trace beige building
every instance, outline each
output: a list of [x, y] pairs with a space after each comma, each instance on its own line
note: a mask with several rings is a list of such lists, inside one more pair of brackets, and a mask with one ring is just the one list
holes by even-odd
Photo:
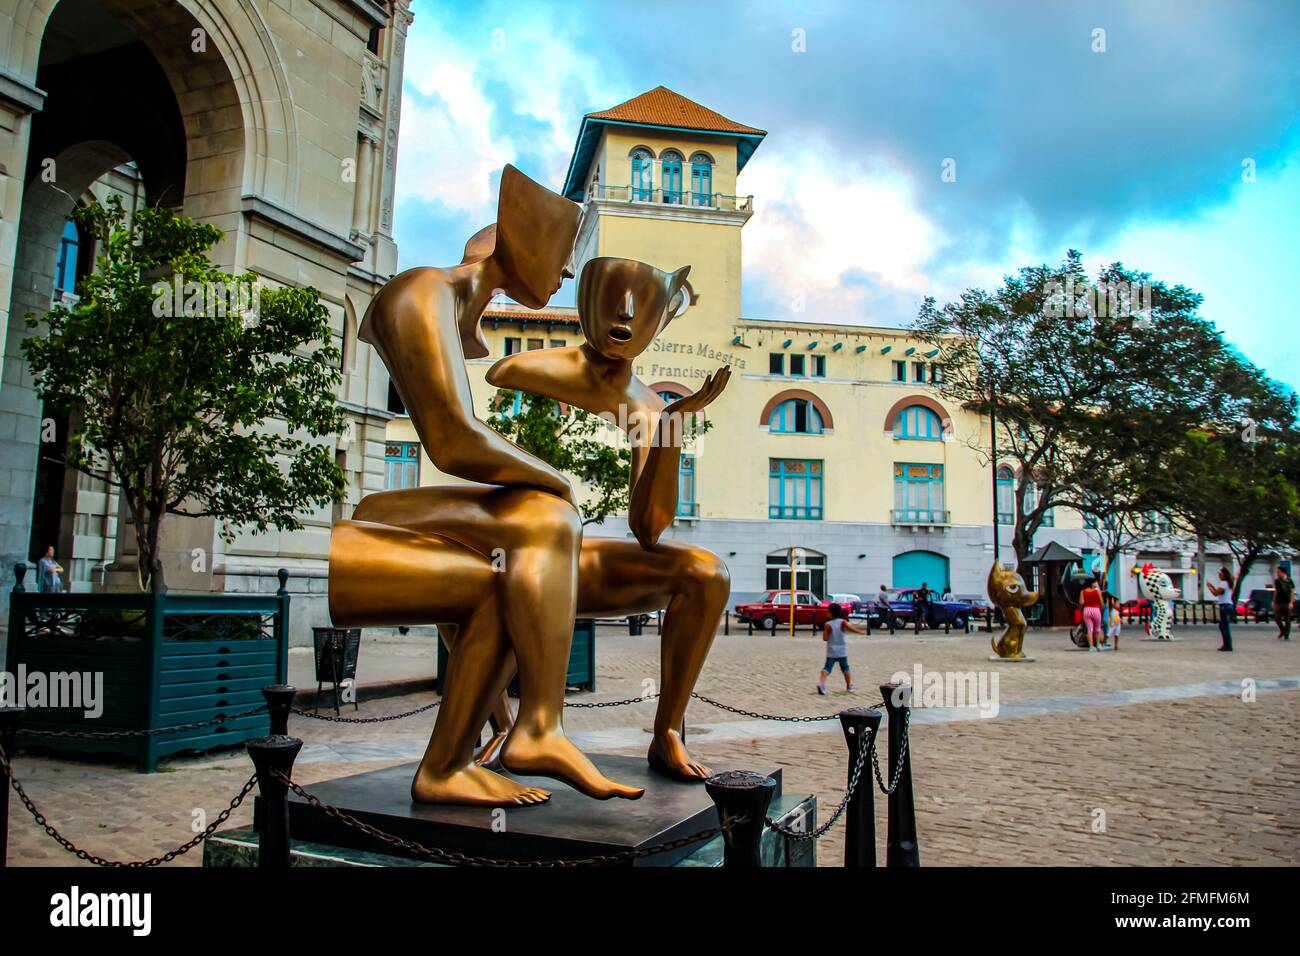
[[19, 349], [28, 313], [42, 314], [90, 266], [95, 251], [67, 220], [75, 201], [110, 190], [129, 193], [128, 202], [167, 205], [226, 231], [215, 258], [227, 271], [254, 271], [270, 282], [318, 288], [343, 352], [340, 399], [349, 412], [349, 427], [330, 442], [349, 482], [345, 505], [306, 517], [302, 531], [239, 536], [227, 545], [210, 519], [171, 519], [165, 533], [166, 580], [175, 591], [274, 591], [278, 567], [290, 567], [295, 637], [302, 641], [309, 625], [327, 623], [324, 601], [330, 523], [368, 491], [383, 487], [388, 379], [372, 349], [357, 346], [356, 326], [374, 293], [397, 268], [392, 225], [404, 43], [412, 16], [404, 0], [0, 0], [0, 347], [0, 561], [6, 570], [53, 543], [75, 591], [114, 585], [114, 566], [130, 567], [129, 535], [116, 535], [117, 499], [106, 487], [63, 469], [58, 461], [68, 426], [41, 407]]

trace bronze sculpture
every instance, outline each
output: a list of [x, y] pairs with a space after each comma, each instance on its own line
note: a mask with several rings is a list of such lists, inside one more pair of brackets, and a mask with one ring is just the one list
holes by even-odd
[[703, 781], [711, 771], [690, 759], [678, 731], [730, 592], [728, 572], [722, 560], [705, 548], [659, 539], [676, 514], [684, 416], [700, 412], [719, 396], [729, 380], [730, 370], [724, 366], [692, 394], [667, 404], [633, 373], [632, 363], [673, 318], [683, 313], [691, 295], [686, 279], [688, 268], [667, 274], [643, 262], [602, 256], [588, 261], [579, 280], [578, 310], [585, 341], [581, 346], [524, 352], [500, 360], [487, 374], [490, 384], [540, 394], [590, 411], [620, 424], [632, 443], [631, 489], [628, 522], [637, 542], [606, 538], [583, 538], [578, 573], [578, 616], [617, 617], [664, 608], [660, 696], [648, 758], [652, 766], [677, 778]]
[[[724, 368], [696, 393], [668, 407], [632, 374], [629, 359], [642, 351], [689, 297], [685, 268], [672, 275], [629, 260], [595, 260], [584, 273], [579, 296], [586, 346], [529, 353], [530, 362], [498, 363], [489, 377], [496, 384], [527, 388], [594, 411], [622, 412], [643, 426], [635, 437], [630, 523], [639, 541], [583, 540], [571, 489], [563, 476], [494, 433], [475, 417], [463, 358], [488, 354], [478, 322], [498, 288], [526, 306], [539, 309], [567, 276], [579, 208], [507, 166], [502, 178], [497, 224], [473, 236], [458, 267], [410, 270], [392, 279], [370, 305], [360, 335], [379, 350], [426, 449], [442, 472], [501, 487], [427, 487], [369, 495], [350, 520], [335, 524], [330, 557], [330, 610], [336, 626], [437, 623], [450, 651], [443, 704], [411, 790], [417, 802], [503, 805], [543, 802], [548, 791], [523, 786], [482, 766], [496, 756], [508, 771], [557, 777], [592, 797], [639, 797], [643, 791], [608, 780], [562, 734], [564, 679], [575, 614], [602, 616], [665, 608], [662, 694], [648, 757], [653, 767], [686, 779], [702, 780], [710, 771], [691, 760], [677, 732], [730, 589], [723, 562], [705, 550], [658, 540], [675, 513], [681, 433], [666, 428], [667, 442], [657, 441], [660, 425], [704, 408], [723, 390], [729, 373]], [[519, 714], [512, 719], [503, 689], [517, 666], [520, 679]], [[472, 757], [480, 729], [490, 716], [496, 735], [478, 763]]]
[[481, 728], [517, 666], [520, 674], [520, 712], [502, 749], [514, 770], [556, 777], [595, 797], [638, 797], [642, 791], [609, 781], [564, 737], [562, 727], [564, 678], [573, 626], [580, 524], [568, 481], [554, 469], [514, 446], [475, 417], [464, 358], [487, 355], [478, 320], [497, 289], [532, 308], [543, 306], [571, 272], [568, 266], [581, 210], [508, 166], [503, 172], [497, 223], [472, 237], [459, 267], [410, 269], [391, 280], [372, 301], [358, 335], [377, 348], [432, 460], [442, 471], [466, 480], [500, 486], [422, 488], [416, 501], [397, 491], [365, 497], [350, 520], [335, 524], [330, 553], [330, 612], [336, 626], [437, 623], [451, 651], [439, 716], [411, 790], [416, 802], [526, 804], [548, 799], [547, 791], [524, 787], [475, 763], [471, 757]]
[[1004, 631], [992, 639], [992, 649], [999, 658], [1010, 660], [1024, 660], [1023, 643], [1027, 625], [1021, 609], [1035, 604], [1040, 596], [1037, 591], [1029, 591], [1020, 574], [1012, 569], [1004, 568], [996, 558], [988, 575], [987, 592], [991, 602], [1002, 611], [1006, 624]]

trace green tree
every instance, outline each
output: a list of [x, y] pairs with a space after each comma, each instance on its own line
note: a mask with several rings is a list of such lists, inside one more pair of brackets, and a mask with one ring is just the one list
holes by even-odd
[[[1279, 427], [1290, 427], [1295, 403], [1279, 405], [1261, 394], [1260, 373], [1228, 348], [1213, 325], [1197, 314], [1203, 297], [1181, 285], [1170, 285], [1115, 263], [1101, 269], [1094, 281], [1086, 275], [1079, 252], [1071, 250], [1061, 265], [1025, 267], [993, 293], [974, 288], [940, 309], [932, 298], [926, 300], [913, 327], [919, 337], [941, 351], [944, 374], [940, 393], [971, 411], [996, 416], [997, 459], [1016, 464], [1014, 550], [1022, 562], [1049, 507], [1068, 507], [1093, 515], [1102, 523], [1152, 510], [1167, 510], [1169, 484], [1164, 464], [1185, 444], [1192, 429], [1232, 430], [1242, 420], [1263, 415]], [[961, 438], [991, 460], [991, 428]]]
[[1300, 550], [1300, 437], [1294, 430], [1259, 432], [1247, 425], [1242, 431], [1221, 433], [1196, 430], [1189, 434], [1189, 442], [1169, 462], [1171, 512], [1202, 539], [1223, 542], [1234, 555], [1234, 600], [1241, 596], [1242, 582], [1258, 558], [1268, 553]]
[[598, 416], [576, 407], [563, 408], [553, 399], [520, 392], [516, 403], [516, 391], [500, 388], [491, 400], [487, 424], [524, 450], [566, 474], [575, 476], [592, 493], [582, 505], [584, 525], [601, 523], [610, 515], [625, 511], [628, 507], [631, 456], [629, 448], [612, 444], [601, 434], [611, 427]]
[[35, 332], [21, 345], [42, 399], [69, 417], [68, 464], [117, 488], [135, 529], [140, 587], [166, 590], [158, 548], [160, 532], [166, 514], [219, 518], [222, 536], [232, 539], [235, 527], [300, 529], [299, 512], [340, 500], [345, 484], [329, 444], [311, 440], [341, 432], [345, 413], [335, 399], [340, 355], [330, 343], [329, 315], [311, 288], [260, 289], [255, 275], [230, 276], [212, 264], [207, 254], [223, 237], [221, 230], [160, 208], [140, 208], [129, 218], [116, 194], [105, 202], [80, 206], [72, 217], [99, 244], [96, 270], [80, 282], [76, 306], [57, 305], [42, 317], [26, 316]]
[[[551, 398], [500, 388], [490, 401], [487, 424], [523, 449], [565, 473], [574, 476], [591, 493], [582, 505], [583, 524], [600, 524], [610, 515], [626, 512], [630, 500], [631, 450], [621, 439], [611, 442], [616, 426], [585, 410], [563, 406]], [[712, 423], [701, 415], [688, 415], [682, 423], [682, 446], [687, 449], [698, 436], [710, 430]]]

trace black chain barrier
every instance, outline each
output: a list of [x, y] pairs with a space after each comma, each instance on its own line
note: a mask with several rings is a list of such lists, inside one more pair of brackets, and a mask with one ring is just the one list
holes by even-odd
[[892, 794], [898, 787], [905, 764], [909, 737], [910, 711], [905, 711], [900, 737], [900, 751], [899, 760], [890, 785], [886, 786], [879, 767], [875, 732], [871, 733], [867, 747], [860, 747], [850, 781], [842, 801], [825, 824], [813, 831], [798, 831], [769, 817], [764, 822], [774, 830], [791, 839], [800, 840], [819, 839], [835, 825], [848, 807], [860, 783], [868, 753], [880, 791], [887, 795]]
[[871, 750], [874, 763], [875, 734], [872, 733], [868, 747], [860, 747], [851, 778], [844, 797], [830, 818], [820, 827], [812, 831], [797, 830], [772, 818], [765, 819], [765, 823], [772, 829], [789, 839], [806, 841], [819, 839], [832, 829], [846, 810], [861, 781], [862, 773], [865, 767], [867, 750]]
[[889, 795], [896, 791], [904, 769], [907, 763], [907, 755], [910, 736], [908, 732], [910, 723], [910, 708], [903, 710], [903, 721], [900, 734], [899, 758], [890, 786], [885, 785], [878, 762], [873, 735], [870, 747], [871, 753], [871, 761], [878, 786], [882, 793]]
[[154, 867], [167, 863], [188, 852], [211, 837], [220, 825], [225, 823], [257, 784], [257, 773], [253, 774], [230, 803], [212, 823], [190, 840], [160, 856], [141, 861], [122, 861], [110, 860], [79, 847], [59, 832], [36, 806], [12, 771], [12, 767], [4, 750], [0, 747], [0, 764], [9, 780], [12, 788], [35, 821], [50, 837], [78, 858], [97, 866], [112, 868], [143, 868]]
[[210, 720], [173, 725], [158, 728], [114, 731], [95, 731], [45, 730], [30, 728], [23, 728], [23, 735], [64, 738], [99, 739], [103, 740], [153, 736], [190, 730], [222, 724], [267, 712], [267, 705], [261, 705], [256, 708], [232, 715], [222, 715]]
[[[669, 852], [712, 839], [750, 821], [748, 815], [731, 818], [725, 824], [654, 846], [572, 860], [526, 860], [498, 859], [429, 847], [384, 832], [322, 801], [274, 768], [269, 773], [307, 803], [349, 827], [406, 853], [449, 865], [518, 868], [607, 866]], [[8, 755], [0, 747], [0, 765], [17, 795], [39, 826], [62, 847], [80, 859], [101, 867], [147, 868], [168, 863], [209, 839], [257, 785], [258, 776], [255, 772], [215, 820], [194, 838], [162, 855], [141, 861], [112, 861], [83, 849], [62, 835], [39, 810], [14, 775]], [[839, 822], [860, 786], [868, 757], [879, 789], [886, 795], [896, 792], [906, 765], [909, 739], [910, 709], [903, 710], [898, 763], [888, 786], [879, 766], [875, 732], [871, 733], [866, 747], [860, 747], [844, 797], [826, 823], [808, 832], [765, 816], [764, 824], [787, 839], [802, 841], [819, 840]], [[268, 708], [263, 705], [248, 711], [204, 721], [147, 730], [107, 731], [47, 731], [31, 729], [23, 731], [34, 736], [111, 739], [171, 733], [220, 724], [266, 712]], [[722, 710], [749, 718], [782, 722], [820, 722], [838, 719], [840, 715], [775, 715], [731, 706], [694, 692], [690, 697]], [[379, 723], [411, 717], [437, 708], [443, 701], [439, 700], [399, 714], [363, 718], [321, 715], [293, 707], [289, 711], [301, 717], [335, 723]], [[599, 709], [652, 701], [661, 696], [656, 693], [621, 700], [597, 702], [567, 702], [565, 706], [580, 709]], [[870, 709], [878, 709], [885, 704], [883, 700]]]
[[747, 817], [733, 818], [723, 825], [660, 844], [617, 853], [570, 860], [524, 860], [502, 859], [471, 855], [428, 846], [386, 833], [351, 816], [342, 810], [324, 803], [279, 771], [271, 770], [272, 775], [283, 785], [312, 806], [342, 823], [390, 846], [434, 861], [451, 865], [483, 867], [534, 868], [565, 868], [589, 866], [605, 866], [642, 858], [678, 849], [714, 838], [748, 821]]
[[439, 706], [443, 701], [437, 700], [429, 704], [401, 713], [375, 717], [348, 717], [324, 715], [310, 712], [295, 707], [290, 710], [295, 715], [310, 719], [336, 723], [348, 723], [357, 724], [380, 723], [405, 718], [429, 711]]
[[757, 719], [785, 722], [814, 722], [835, 720], [839, 717], [838, 713], [826, 715], [808, 715], [790, 716], [774, 715], [733, 707], [714, 700], [698, 693], [692, 693], [692, 697], [722, 710], [740, 715]]

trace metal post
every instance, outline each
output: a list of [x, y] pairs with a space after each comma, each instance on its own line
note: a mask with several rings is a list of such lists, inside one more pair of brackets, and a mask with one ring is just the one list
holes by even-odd
[[768, 776], [748, 771], [729, 771], [713, 775], [705, 781], [705, 790], [715, 803], [720, 824], [725, 827], [737, 818], [747, 817], [746, 821], [724, 831], [723, 867], [752, 868], [761, 867], [761, 838], [765, 828], [766, 815], [776, 787], [775, 780]]
[[[2, 707], [0, 711], [0, 747], [8, 761], [12, 761], [14, 752], [13, 743], [24, 709], [16, 707]], [[0, 868], [6, 867], [8, 832], [9, 806], [11, 785], [9, 774], [0, 765]]]
[[997, 477], [998, 467], [996, 433], [996, 410], [994, 393], [990, 385], [990, 425], [993, 502], [993, 549], [995, 561], [1000, 559], [1000, 535], [998, 505], [998, 488]]
[[730, 616], [729, 611], [724, 611], [724, 635], [729, 635], [729, 620]]
[[288, 869], [290, 857], [289, 815], [286, 785], [271, 774], [274, 769], [287, 778], [291, 778], [294, 761], [303, 744], [302, 740], [291, 736], [275, 735], [246, 741], [246, 747], [257, 771], [260, 795], [258, 867]]
[[[844, 867], [876, 867], [873, 782], [871, 768], [865, 764], [846, 811], [846, 830], [844, 860]], [[853, 774], [861, 751], [865, 750], [876, 736], [882, 719], [881, 713], [874, 708], [858, 707], [843, 711], [839, 715], [848, 748], [848, 784], [853, 784]]]
[[[903, 727], [909, 713], [912, 690], [911, 684], [880, 684], [880, 689], [888, 717], [889, 781], [893, 781], [897, 772], [897, 785], [888, 798], [888, 814], [887, 867], [915, 867], [920, 865], [917, 838], [911, 768], [912, 748], [909, 743], [906, 754], [901, 754], [904, 732]], [[902, 771], [897, 771], [900, 757], [902, 761]]]
[[270, 714], [270, 735], [275, 736], [288, 736], [288, 720], [294, 698], [296, 694], [296, 688], [290, 685], [269, 685], [261, 691], [267, 703], [268, 710]]

